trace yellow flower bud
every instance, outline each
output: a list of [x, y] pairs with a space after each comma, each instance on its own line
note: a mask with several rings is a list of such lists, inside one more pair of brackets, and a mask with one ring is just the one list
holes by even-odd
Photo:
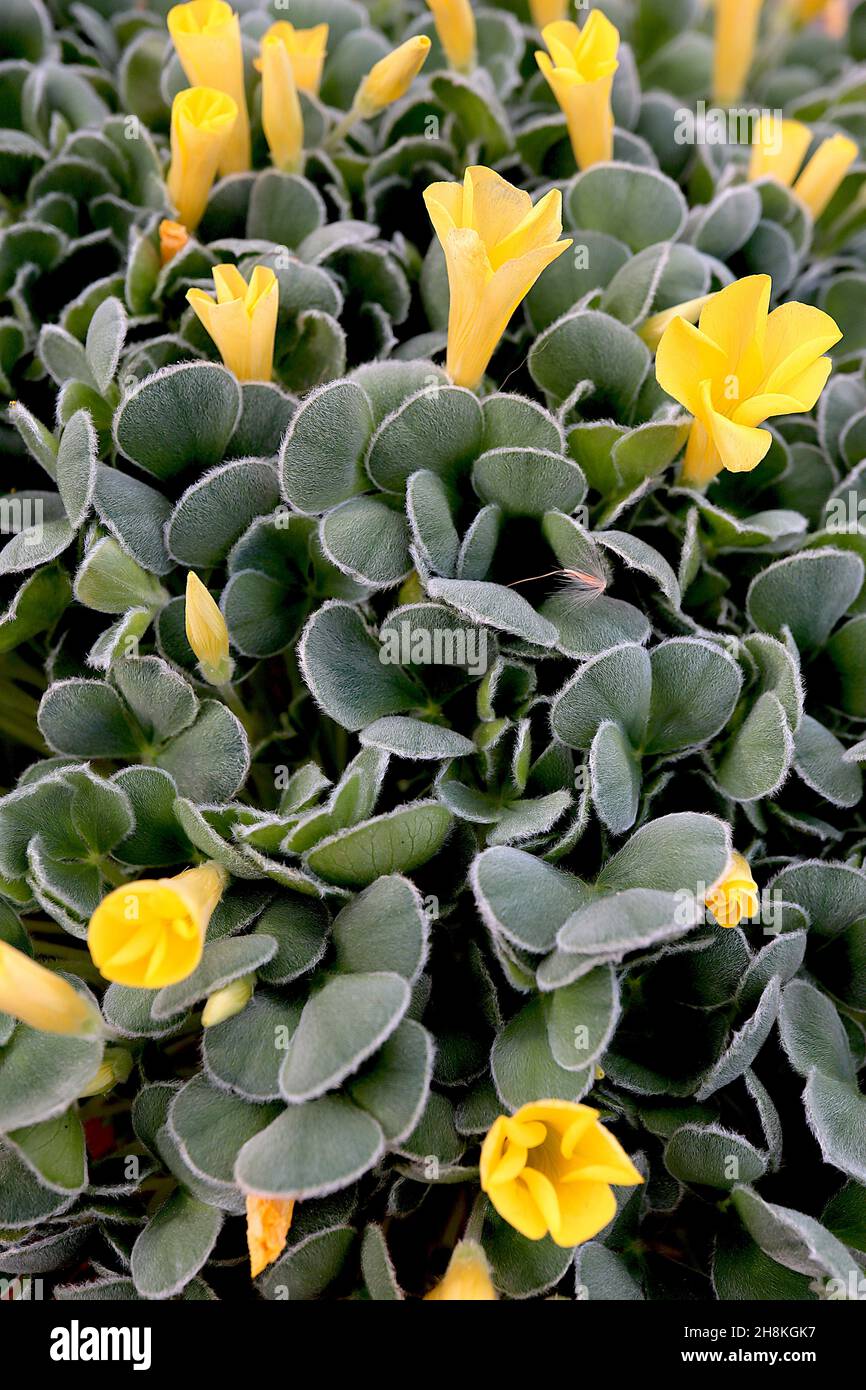
[[471, 1240], [462, 1240], [455, 1247], [443, 1278], [425, 1297], [425, 1301], [497, 1301], [497, 1296], [491, 1279], [488, 1261], [480, 1244]]
[[678, 317], [691, 324], [696, 324], [703, 308], [713, 297], [712, 293], [692, 300], [673, 306], [646, 319], [637, 332], [651, 351], [655, 351], [669, 324]]
[[102, 1032], [101, 1016], [91, 1001], [66, 980], [5, 941], [0, 940], [0, 1011], [39, 1031], [72, 1036], [96, 1036]]
[[360, 117], [369, 118], [402, 97], [422, 68], [431, 47], [431, 41], [427, 35], [419, 35], [409, 39], [377, 62], [360, 84], [353, 108]]
[[560, 190], [551, 190], [534, 206], [528, 193], [513, 186], [491, 169], [475, 165], [466, 169], [463, 183], [434, 183], [425, 190], [424, 201], [445, 254], [450, 293], [446, 370], [456, 384], [474, 388], [480, 383], [492, 354], [514, 312], [544, 269], [572, 244], [570, 240], [558, 240], [562, 229]]
[[102, 900], [90, 919], [87, 941], [93, 961], [105, 978], [132, 987], [156, 989], [184, 980], [195, 970], [201, 959], [207, 926], [229, 879], [225, 868], [211, 861], [170, 878], [134, 881], [113, 890]]
[[221, 153], [218, 167], [221, 174], [246, 171], [251, 165], [251, 143], [244, 82], [244, 61], [238, 17], [225, 0], [190, 0], [172, 7], [167, 18], [168, 28], [184, 72], [191, 85], [211, 88], [224, 93], [234, 101], [237, 109], [237, 120]]
[[124, 1082], [129, 1076], [133, 1063], [132, 1055], [127, 1048], [110, 1046], [105, 1049], [103, 1060], [97, 1071], [83, 1090], [79, 1092], [78, 1098], [82, 1099], [107, 1093], [117, 1084]]
[[218, 265], [212, 270], [217, 299], [200, 289], [189, 289], [186, 298], [215, 343], [226, 366], [240, 381], [255, 380], [269, 381], [272, 375], [274, 346], [279, 300], [279, 284], [272, 269], [260, 265], [255, 268], [248, 284], [234, 265]]
[[816, 221], [829, 204], [859, 153], [858, 143], [841, 133], [824, 140], [800, 173], [812, 139], [809, 127], [795, 120], [782, 120], [771, 115], [764, 115], [758, 123], [749, 168], [749, 178], [771, 177], [791, 188]]
[[714, 95], [720, 105], [729, 106], [740, 98], [745, 88], [753, 60], [764, 0], [716, 0], [714, 63]]
[[736, 927], [743, 917], [750, 918], [757, 914], [759, 907], [758, 889], [747, 860], [735, 850], [722, 875], [709, 891], [706, 897], [706, 906], [721, 927]]
[[840, 133], [823, 141], [793, 186], [794, 193], [808, 208], [814, 219], [819, 218], [832, 199], [859, 153], [858, 143]]
[[702, 310], [697, 328], [677, 316], [666, 327], [656, 353], [656, 375], [660, 386], [694, 416], [681, 477], [685, 485], [702, 487], [724, 469], [736, 472], [752, 471], [771, 448], [772, 435], [758, 426], [773, 416], [807, 412], [814, 408], [833, 368], [827, 353], [843, 336], [833, 318], [813, 306], [790, 302], [768, 312], [772, 286], [770, 276], [758, 275], [738, 280], [712, 296]]
[[171, 162], [167, 179], [168, 192], [177, 210], [180, 222], [187, 228], [195, 228], [203, 216], [222, 152], [237, 118], [237, 107], [230, 97], [212, 88], [192, 87], [177, 94], [172, 105], [171, 134]]
[[262, 74], [262, 124], [274, 165], [283, 171], [296, 172], [302, 165], [304, 132], [303, 120], [290, 53], [282, 38], [273, 31], [280, 26], [274, 26], [261, 41], [261, 55], [256, 64]]
[[476, 55], [476, 24], [470, 0], [426, 0], [433, 14], [438, 35], [450, 65], [458, 71], [467, 72], [474, 68]]
[[307, 29], [298, 29], [288, 21], [276, 21], [265, 33], [262, 42], [272, 37], [276, 37], [281, 40], [290, 57], [295, 83], [298, 90], [318, 95], [327, 48], [329, 28], [326, 22]]
[[569, 21], [556, 22], [545, 26], [542, 36], [550, 54], [536, 52], [536, 60], [565, 116], [575, 159], [581, 170], [611, 159], [613, 154], [614, 126], [611, 104], [613, 77], [618, 67], [619, 32], [601, 11], [593, 11], [583, 29]]
[[187, 244], [189, 237], [186, 227], [182, 224], [166, 218], [159, 223], [159, 235], [161, 263], [165, 265]]
[[548, 25], [565, 20], [569, 12], [569, 0], [529, 0], [531, 16], [535, 28], [541, 31]]
[[256, 975], [250, 974], [232, 982], [208, 996], [201, 1017], [203, 1028], [212, 1027], [240, 1013], [246, 1006], [253, 994]]
[[232, 662], [229, 653], [229, 633], [225, 619], [210, 594], [196, 574], [189, 570], [186, 577], [186, 597], [185, 604], [186, 638], [199, 660], [204, 678], [212, 685], [224, 685], [231, 678]]
[[554, 1098], [524, 1104], [513, 1116], [499, 1116], [484, 1139], [480, 1161], [481, 1186], [501, 1217], [528, 1239], [539, 1240], [548, 1234], [557, 1245], [568, 1248], [591, 1239], [615, 1216], [616, 1202], [610, 1185], [633, 1186], [644, 1181], [615, 1136], [600, 1123], [595, 1108]]
[[295, 1199], [281, 1199], [249, 1194], [246, 1199], [247, 1238], [252, 1279], [280, 1255], [285, 1246], [293, 1215]]

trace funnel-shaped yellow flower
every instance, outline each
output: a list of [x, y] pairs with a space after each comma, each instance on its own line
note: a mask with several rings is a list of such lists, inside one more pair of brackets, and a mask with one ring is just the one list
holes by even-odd
[[540, 31], [550, 24], [560, 21], [565, 20], [569, 12], [569, 0], [529, 0], [530, 12], [534, 26]]
[[763, 0], [716, 0], [714, 64], [714, 96], [722, 106], [729, 106], [740, 98], [745, 87], [753, 61], [763, 4]]
[[524, 1236], [535, 1241], [549, 1234], [557, 1245], [569, 1247], [588, 1241], [607, 1225], [617, 1210], [611, 1185], [632, 1186], [644, 1181], [615, 1137], [598, 1120], [598, 1112], [589, 1106], [557, 1099], [546, 1099], [524, 1105], [512, 1116], [500, 1116], [489, 1130], [482, 1147], [480, 1163], [481, 1186], [500, 1215]]
[[248, 170], [251, 162], [251, 143], [244, 80], [244, 61], [238, 17], [225, 0], [190, 0], [172, 7], [167, 18], [168, 28], [181, 64], [189, 82], [194, 86], [209, 87], [228, 95], [237, 106], [237, 120], [220, 158], [218, 171], [223, 174]]
[[188, 231], [183, 224], [166, 218], [161, 220], [159, 227], [160, 257], [163, 265], [167, 264], [187, 243], [189, 239]]
[[180, 92], [173, 100], [171, 126], [171, 162], [167, 179], [168, 192], [177, 210], [180, 222], [187, 228], [195, 229], [203, 215], [221, 156], [237, 118], [237, 106], [230, 97], [212, 88], [194, 87]]
[[614, 126], [611, 104], [613, 76], [618, 67], [619, 32], [603, 13], [594, 9], [582, 31], [571, 21], [554, 22], [544, 28], [542, 35], [550, 55], [536, 51], [536, 60], [565, 116], [575, 159], [581, 170], [611, 159], [613, 154]]
[[511, 317], [542, 271], [572, 244], [569, 239], [558, 241], [562, 228], [560, 190], [551, 190], [534, 207], [529, 194], [516, 188], [493, 171], [480, 165], [466, 168], [463, 183], [434, 183], [425, 190], [424, 198], [433, 226], [445, 253], [450, 293], [446, 370], [456, 384], [474, 388], [480, 383], [488, 362]]
[[220, 352], [223, 362], [241, 380], [270, 380], [272, 374], [274, 345], [279, 299], [278, 281], [272, 269], [260, 266], [255, 268], [248, 284], [234, 265], [218, 265], [213, 270], [216, 298], [199, 289], [190, 289], [185, 296]]
[[816, 219], [820, 217], [839, 187], [859, 153], [858, 144], [846, 136], [837, 134], [824, 140], [800, 173], [812, 137], [809, 127], [795, 120], [784, 120], [765, 114], [758, 123], [749, 168], [749, 176], [752, 180], [762, 177], [772, 177], [791, 188]]
[[409, 39], [377, 62], [360, 84], [352, 109], [362, 118], [369, 118], [402, 97], [420, 71], [430, 50], [431, 42], [427, 35], [419, 35]]
[[285, 1246], [293, 1215], [295, 1199], [280, 1199], [251, 1194], [246, 1197], [247, 1236], [251, 1273], [253, 1279], [280, 1255]]
[[185, 598], [185, 627], [187, 639], [200, 664], [206, 680], [215, 685], [224, 685], [230, 679], [232, 666], [229, 654], [229, 638], [225, 620], [218, 606], [208, 590], [193, 571], [188, 571]]
[[759, 899], [757, 884], [752, 876], [749, 864], [742, 855], [734, 851], [723, 873], [706, 895], [706, 906], [721, 927], [736, 927], [741, 919], [754, 917], [758, 913]]
[[773, 439], [768, 431], [756, 428], [770, 417], [810, 411], [817, 402], [833, 366], [825, 354], [843, 336], [832, 318], [815, 307], [792, 302], [768, 312], [771, 290], [771, 277], [760, 275], [741, 279], [717, 293], [702, 310], [698, 328], [677, 317], [666, 329], [657, 351], [656, 373], [660, 386], [694, 416], [681, 481], [702, 486], [725, 468], [735, 472], [752, 470], [765, 457]]
[[425, 1297], [425, 1301], [497, 1301], [497, 1296], [492, 1283], [488, 1261], [480, 1244], [471, 1240], [462, 1240], [456, 1245], [443, 1278]]
[[283, 43], [289, 55], [297, 89], [318, 96], [327, 49], [329, 27], [326, 22], [307, 29], [299, 29], [287, 21], [277, 21], [266, 31], [262, 41], [275, 37]]
[[93, 961], [105, 978], [128, 986], [155, 989], [174, 984], [190, 975], [200, 963], [207, 927], [229, 878], [223, 867], [212, 862], [184, 871], [169, 879], [137, 880], [112, 890], [99, 905], [90, 920], [87, 941]]
[[296, 172], [302, 165], [304, 131], [302, 114], [290, 52], [282, 37], [273, 31], [280, 26], [274, 26], [261, 41], [261, 55], [256, 64], [262, 75], [262, 124], [274, 165], [283, 171]]
[[450, 65], [458, 71], [467, 72], [474, 68], [476, 53], [476, 27], [473, 9], [470, 0], [426, 0], [433, 14], [438, 35]]
[[691, 324], [696, 324], [703, 308], [714, 295], [709, 294], [692, 300], [681, 303], [647, 318], [636, 332], [652, 351], [655, 351], [669, 324], [678, 316]]
[[842, 134], [836, 134], [822, 142], [815, 154], [808, 162], [794, 185], [793, 192], [809, 209], [815, 219], [819, 218], [832, 199], [859, 153], [857, 142]]
[[66, 980], [5, 941], [0, 940], [0, 1012], [5, 1013], [35, 1029], [56, 1034], [80, 1036], [97, 1035], [101, 1032], [101, 1017], [93, 1004]]

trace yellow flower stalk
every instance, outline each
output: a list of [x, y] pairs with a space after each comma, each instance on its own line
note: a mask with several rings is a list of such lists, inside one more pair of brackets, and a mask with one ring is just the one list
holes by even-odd
[[618, 67], [619, 32], [601, 11], [593, 10], [582, 30], [570, 20], [547, 24], [541, 33], [550, 55], [539, 51], [534, 55], [566, 119], [569, 136], [577, 165], [582, 170], [613, 158], [614, 124], [611, 103], [613, 77]]
[[251, 163], [251, 142], [244, 81], [244, 61], [238, 17], [226, 0], [190, 0], [172, 7], [167, 18], [168, 28], [184, 72], [191, 85], [211, 88], [224, 93], [233, 100], [237, 108], [237, 119], [219, 159], [219, 173], [224, 174], [248, 170]]
[[251, 1278], [255, 1277], [281, 1254], [285, 1246], [293, 1215], [295, 1199], [278, 1199], [249, 1193], [246, 1199], [247, 1238], [251, 1272]]
[[87, 938], [92, 960], [106, 979], [132, 987], [156, 989], [185, 980], [200, 963], [208, 924], [229, 879], [225, 869], [212, 861], [169, 878], [136, 880], [112, 890], [101, 902], [90, 919]]
[[823, 141], [800, 175], [793, 187], [794, 193], [809, 209], [814, 219], [820, 218], [860, 152], [856, 142], [844, 135], [838, 133]]
[[812, 133], [807, 125], [794, 120], [783, 120], [767, 114], [758, 123], [749, 168], [749, 180], [769, 176], [790, 187], [816, 220], [827, 207], [860, 152], [857, 143], [845, 135], [837, 134], [824, 140], [810, 160], [800, 171], [812, 140]]
[[404, 96], [425, 62], [431, 46], [429, 36], [419, 35], [409, 39], [375, 64], [360, 85], [353, 104], [353, 109], [360, 118], [368, 119]]
[[200, 664], [205, 680], [214, 685], [225, 685], [231, 677], [232, 663], [229, 654], [229, 637], [224, 617], [212, 596], [193, 571], [188, 571], [185, 598], [185, 627], [187, 639]]
[[271, 38], [279, 38], [289, 55], [296, 88], [318, 96], [327, 50], [329, 27], [326, 22], [307, 29], [299, 29], [287, 21], [276, 21], [264, 34], [262, 43]]
[[728, 864], [720, 877], [706, 895], [706, 906], [721, 927], [736, 927], [742, 918], [751, 918], [757, 915], [759, 907], [758, 887], [753, 877], [748, 863], [742, 854], [734, 851]]
[[237, 118], [237, 106], [231, 98], [216, 89], [194, 86], [177, 94], [172, 105], [171, 132], [171, 162], [166, 182], [169, 195], [176, 208], [179, 220], [186, 228], [195, 229], [203, 216], [221, 157]]
[[189, 242], [189, 234], [184, 224], [165, 218], [159, 223], [160, 256], [162, 265], [166, 265]]
[[203, 1028], [213, 1027], [240, 1013], [252, 997], [256, 976], [251, 974], [234, 981], [208, 996], [201, 1017]]
[[297, 172], [302, 166], [304, 131], [302, 114], [290, 52], [282, 38], [271, 29], [261, 40], [261, 55], [256, 64], [262, 75], [262, 124], [274, 165], [279, 169], [288, 172]]
[[5, 941], [0, 940], [0, 1011], [37, 1030], [71, 1036], [95, 1036], [102, 1031], [101, 1017], [91, 1001], [66, 980]]
[[760, 275], [743, 278], [715, 294], [702, 311], [697, 328], [677, 317], [668, 325], [655, 355], [658, 384], [693, 415], [681, 480], [686, 485], [703, 486], [724, 469], [736, 472], [754, 470], [770, 449], [772, 434], [757, 427], [773, 416], [807, 412], [815, 406], [833, 367], [827, 352], [843, 337], [834, 319], [817, 308], [795, 302], [785, 304], [768, 313], [772, 284], [769, 276]]
[[425, 1297], [425, 1301], [497, 1301], [497, 1296], [491, 1279], [488, 1261], [481, 1245], [471, 1240], [461, 1240], [454, 1249], [445, 1274], [442, 1279]]
[[714, 93], [716, 101], [723, 106], [729, 106], [738, 100], [744, 90], [752, 66], [764, 0], [716, 0], [714, 63]]
[[637, 331], [639, 336], [654, 353], [668, 326], [675, 318], [679, 317], [692, 324], [696, 324], [703, 308], [713, 297], [713, 293], [678, 304], [647, 318]]
[[226, 366], [240, 381], [255, 380], [269, 381], [272, 375], [274, 346], [279, 300], [279, 285], [273, 270], [267, 267], [257, 266], [253, 271], [248, 285], [234, 264], [217, 265], [213, 271], [216, 298], [202, 290], [192, 289], [187, 292], [187, 300], [215, 343]]
[[470, 0], [426, 0], [433, 14], [437, 32], [450, 65], [459, 72], [469, 72], [475, 66], [476, 50], [476, 27], [474, 14]]
[[512, 1116], [499, 1116], [484, 1139], [480, 1162], [481, 1186], [501, 1217], [528, 1239], [538, 1240], [549, 1234], [556, 1244], [568, 1248], [591, 1239], [610, 1222], [617, 1209], [611, 1186], [633, 1186], [644, 1181], [616, 1138], [599, 1122], [598, 1111], [585, 1105], [557, 1099], [547, 1099], [525, 1104]]
[[529, 0], [530, 12], [534, 26], [540, 31], [550, 24], [560, 21], [565, 20], [569, 12], [569, 0]]
[[545, 268], [572, 244], [570, 239], [558, 240], [562, 230], [561, 191], [552, 189], [534, 206], [527, 192], [514, 187], [495, 172], [482, 166], [467, 167], [463, 183], [433, 183], [424, 192], [425, 205], [445, 254], [450, 293], [446, 371], [456, 384], [474, 388], [480, 383], [493, 352], [512, 315]]

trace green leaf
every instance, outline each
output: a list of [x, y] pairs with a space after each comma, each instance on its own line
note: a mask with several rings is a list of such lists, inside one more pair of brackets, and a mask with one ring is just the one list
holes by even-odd
[[338, 970], [347, 973], [393, 971], [412, 984], [418, 977], [426, 957], [429, 922], [420, 894], [411, 881], [396, 875], [383, 875], [356, 896], [340, 912], [333, 923], [332, 934]]
[[322, 839], [308, 854], [306, 860], [308, 867], [327, 882], [347, 887], [363, 887], [371, 883], [382, 873], [409, 872], [430, 860], [443, 845], [452, 824], [451, 813], [436, 801], [417, 801]]
[[241, 414], [241, 392], [236, 378], [221, 365], [199, 362], [189, 362], [165, 367], [133, 386], [119, 406], [114, 423], [115, 440], [119, 450], [146, 471], [161, 479], [169, 478], [192, 466], [201, 471], [222, 461], [230, 438]]
[[336, 1191], [350, 1184], [375, 1164], [383, 1151], [384, 1143], [381, 1127], [373, 1118], [343, 1096], [327, 1096], [288, 1108], [263, 1131], [245, 1144], [238, 1157], [235, 1170], [236, 1180], [244, 1191], [294, 1197], [301, 1201]]
[[168, 1299], [179, 1293], [204, 1265], [214, 1246], [222, 1224], [222, 1214], [215, 1208], [204, 1204], [180, 1188], [164, 1204], [138, 1237], [131, 1253], [131, 1270], [136, 1289], [145, 1298]]
[[752, 582], [747, 593], [747, 609], [752, 622], [762, 630], [781, 637], [787, 627], [800, 648], [810, 650], [824, 643], [838, 620], [849, 608], [859, 593], [863, 583], [864, 567], [862, 559], [852, 552], [823, 547], [786, 557], [767, 567]]
[[738, 1182], [750, 1183], [758, 1180], [766, 1171], [766, 1157], [744, 1138], [717, 1125], [686, 1124], [679, 1129], [670, 1138], [664, 1151], [664, 1162], [669, 1171], [678, 1181], [689, 1184], [730, 1190]]
[[400, 667], [382, 661], [380, 647], [357, 611], [346, 604], [331, 602], [318, 610], [309, 621], [298, 646], [298, 655], [307, 685], [324, 711], [344, 727], [354, 731], [385, 715], [411, 710], [423, 702], [422, 694]]

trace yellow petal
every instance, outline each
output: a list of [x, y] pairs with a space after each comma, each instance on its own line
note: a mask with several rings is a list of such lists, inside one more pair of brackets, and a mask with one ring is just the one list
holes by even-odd
[[546, 1228], [555, 1239], [560, 1223], [560, 1208], [556, 1187], [547, 1174], [528, 1166], [523, 1172], [515, 1185], [523, 1184], [542, 1217]]
[[454, 1249], [445, 1276], [425, 1297], [425, 1301], [496, 1301], [497, 1296], [491, 1280], [489, 1266], [482, 1247], [474, 1241], [462, 1239]]
[[469, 0], [426, 0], [434, 16], [437, 32], [450, 65], [458, 71], [467, 72], [474, 66], [476, 47], [476, 28], [474, 14]]
[[831, 316], [813, 306], [792, 302], [778, 307], [769, 315], [764, 343], [764, 362], [766, 374], [762, 389], [770, 393], [787, 391], [790, 382], [796, 379], [840, 340], [842, 336], [841, 330]]
[[589, 1127], [574, 1141], [569, 1133], [563, 1140], [563, 1155], [570, 1160], [566, 1182], [574, 1181], [580, 1176], [616, 1185], [634, 1185], [644, 1182], [642, 1177], [616, 1137], [600, 1123], [596, 1122]]
[[267, 33], [262, 40], [260, 65], [262, 76], [262, 124], [274, 165], [281, 170], [291, 172], [298, 171], [302, 162], [304, 133], [302, 113], [289, 51], [280, 38]]
[[724, 107], [737, 101], [745, 88], [754, 56], [763, 0], [716, 0], [714, 59], [714, 92], [717, 102]]
[[659, 343], [656, 358], [656, 377], [663, 390], [693, 414], [698, 414], [701, 408], [701, 382], [722, 377], [725, 373], [727, 360], [721, 348], [699, 329], [679, 316], [670, 322]]
[[616, 1201], [609, 1186], [603, 1182], [587, 1181], [562, 1186], [559, 1191], [560, 1220], [557, 1231], [550, 1232], [555, 1242], [562, 1247], [570, 1247], [592, 1239], [612, 1220], [616, 1213]]
[[224, 869], [213, 862], [183, 872], [170, 879], [133, 881], [110, 892], [100, 903], [90, 919], [87, 940], [92, 959], [105, 978], [133, 987], [160, 988], [188, 977], [200, 962], [207, 927], [229, 877]]
[[160, 258], [163, 265], [167, 264], [187, 243], [189, 239], [188, 231], [183, 224], [165, 218], [159, 223]]
[[256, 267], [248, 285], [234, 265], [214, 267], [213, 275], [217, 296], [216, 302], [202, 291], [195, 289], [189, 290], [186, 297], [215, 343], [226, 366], [241, 380], [270, 380], [273, 368], [273, 354], [279, 303], [279, 287], [274, 271], [267, 267]]
[[734, 472], [751, 471], [762, 461], [772, 444], [772, 437], [769, 432], [739, 424], [713, 409], [708, 383], [703, 383], [702, 390], [704, 400], [701, 419], [710, 434], [721, 459], [723, 467]]
[[813, 138], [809, 127], [797, 120], [785, 120], [765, 112], [758, 122], [749, 168], [749, 179], [753, 180], [763, 177], [772, 177], [789, 188], [798, 174]]
[[564, 20], [569, 10], [569, 0], [529, 0], [531, 16], [536, 29], [542, 30], [553, 22]]
[[737, 280], [715, 295], [702, 311], [698, 326], [700, 331], [720, 347], [725, 356], [729, 371], [738, 372], [744, 360], [750, 363], [756, 351], [760, 353], [763, 348], [772, 283], [769, 275], [754, 275]]
[[532, 211], [532, 201], [528, 193], [512, 185], [493, 170], [482, 166], [468, 166], [464, 176], [461, 227], [474, 229], [480, 237], [489, 255], [513, 232]]
[[171, 162], [166, 181], [169, 195], [177, 209], [180, 222], [187, 228], [195, 228], [201, 219], [221, 160], [238, 117], [238, 107], [230, 97], [214, 88], [196, 87], [179, 92], [172, 103], [171, 138]]
[[360, 85], [355, 104], [360, 114], [370, 117], [404, 95], [426, 60], [431, 44], [429, 36], [419, 35], [408, 40], [377, 62]]
[[537, 1204], [527, 1187], [520, 1179], [513, 1182], [497, 1186], [488, 1191], [484, 1189], [494, 1207], [502, 1218], [528, 1239], [537, 1240], [548, 1234], [548, 1225]]
[[836, 134], [823, 142], [805, 168], [794, 186], [794, 193], [809, 209], [814, 219], [818, 219], [829, 204], [859, 153], [859, 146], [847, 136]]
[[250, 1261], [251, 1277], [255, 1277], [281, 1254], [285, 1246], [293, 1215], [295, 1199], [279, 1199], [248, 1193], [246, 1201], [247, 1238]]
[[94, 1005], [69, 982], [0, 938], [0, 1011], [40, 1031], [71, 1036], [98, 1035], [101, 1030], [101, 1018]]

